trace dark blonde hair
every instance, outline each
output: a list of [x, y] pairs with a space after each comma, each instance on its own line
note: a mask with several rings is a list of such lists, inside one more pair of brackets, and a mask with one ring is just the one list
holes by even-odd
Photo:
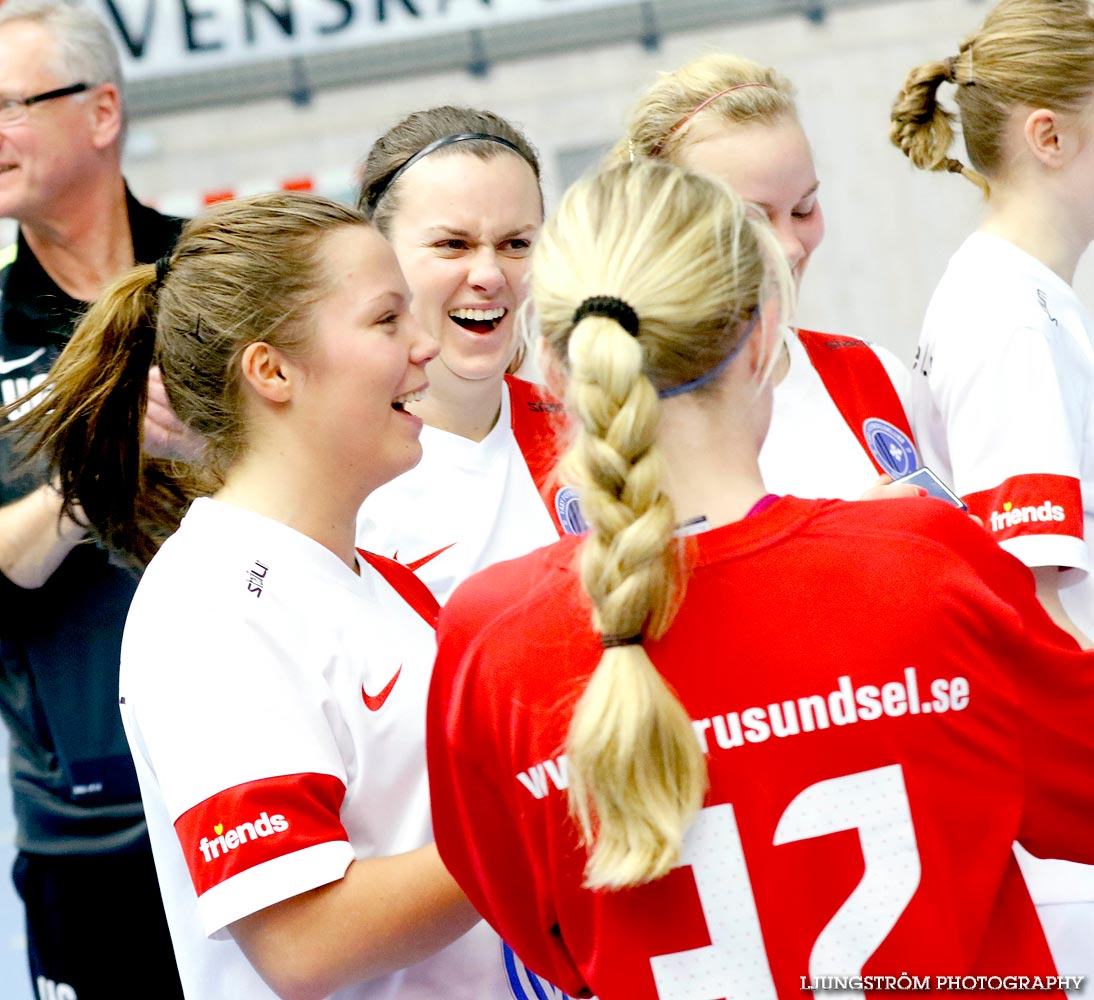
[[[980, 27], [962, 42], [955, 56], [918, 65], [908, 75], [891, 111], [890, 139], [920, 169], [959, 172], [989, 195], [989, 178], [999, 174], [1007, 160], [1003, 142], [1009, 116], [1016, 107], [1043, 108], [1066, 114], [1078, 114], [1089, 100], [1094, 87], [1094, 9], [1088, 0], [1003, 0], [991, 10]], [[960, 124], [971, 167], [948, 155], [954, 140], [954, 114], [939, 104], [938, 91], [942, 83], [953, 83]]]
[[[593, 625], [603, 637], [657, 638], [669, 627], [680, 592], [680, 550], [674, 537], [675, 515], [665, 488], [665, 461], [657, 440], [660, 405], [658, 392], [708, 375], [736, 350], [762, 304], [774, 296], [788, 315], [794, 288], [785, 258], [766, 220], [722, 184], [657, 161], [638, 160], [578, 181], [566, 194], [533, 251], [532, 300], [543, 337], [568, 372], [567, 405], [578, 426], [576, 441], [562, 462], [562, 476], [577, 485], [589, 531], [581, 549], [581, 578], [593, 605]], [[669, 870], [678, 858], [682, 837], [706, 790], [705, 762], [686, 711], [656, 669], [641, 643], [607, 647], [576, 707], [567, 738], [570, 805], [591, 848], [585, 876], [591, 887], [621, 887], [655, 879]], [[606, 295], [625, 301], [639, 318], [634, 335], [615, 319], [593, 314], [574, 322], [575, 312], [585, 300]], [[715, 381], [698, 392], [720, 391]]]
[[609, 153], [607, 164], [614, 165], [638, 157], [658, 157], [669, 162], [679, 162], [679, 154], [688, 144], [690, 130], [695, 121], [716, 118], [732, 123], [770, 123], [787, 116], [797, 118], [793, 85], [774, 69], [732, 54], [708, 54], [694, 59], [676, 70], [659, 74], [656, 80], [640, 97], [630, 114], [624, 136]]
[[[327, 279], [320, 252], [328, 233], [349, 226], [368, 226], [363, 216], [342, 204], [312, 195], [281, 192], [225, 202], [187, 223], [171, 256], [157, 265], [140, 265], [115, 281], [89, 309], [42, 385], [43, 401], [14, 424], [33, 451], [44, 453], [71, 515], [80, 507], [98, 538], [142, 566], [175, 528], [190, 498], [214, 491], [245, 448], [247, 431], [241, 394], [241, 354], [250, 343], [264, 341], [291, 355], [303, 353], [311, 336], [310, 309], [324, 295]], [[205, 440], [201, 461], [187, 467], [150, 460], [141, 450], [149, 367], [158, 363], [169, 402], [180, 420]]]

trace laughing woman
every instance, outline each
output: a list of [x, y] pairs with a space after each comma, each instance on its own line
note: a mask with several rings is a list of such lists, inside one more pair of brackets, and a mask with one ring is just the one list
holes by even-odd
[[[817, 173], [809, 141], [803, 129], [792, 83], [775, 69], [730, 53], [709, 53], [661, 75], [640, 96], [610, 160], [617, 164], [640, 156], [671, 163], [730, 184], [738, 194], [764, 211], [786, 256], [797, 289], [825, 233]], [[920, 464], [905, 405], [911, 374], [891, 352], [853, 337], [807, 330], [787, 323], [773, 373], [773, 417], [760, 459], [765, 477], [774, 490], [809, 497], [911, 496], [912, 488], [879, 485], [914, 470]]]
[[516, 127], [489, 111], [440, 106], [410, 114], [376, 141], [365, 162], [358, 203], [392, 244], [411, 289], [415, 319], [437, 340], [439, 355], [429, 368], [431, 388], [428, 398], [411, 403], [411, 410], [424, 420], [422, 463], [369, 497], [358, 516], [358, 545], [398, 560], [413, 569], [441, 602], [472, 572], [556, 540], [561, 531], [581, 528], [571, 493], [552, 486], [557, 405], [542, 389], [512, 375], [522, 361], [514, 324], [524, 297], [529, 255], [544, 215], [536, 150]]

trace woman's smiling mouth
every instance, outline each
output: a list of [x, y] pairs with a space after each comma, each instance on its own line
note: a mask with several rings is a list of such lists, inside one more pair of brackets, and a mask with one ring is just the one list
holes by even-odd
[[463, 308], [450, 311], [448, 315], [455, 322], [464, 329], [477, 334], [486, 334], [494, 331], [505, 316], [509, 310], [501, 307], [486, 309]]

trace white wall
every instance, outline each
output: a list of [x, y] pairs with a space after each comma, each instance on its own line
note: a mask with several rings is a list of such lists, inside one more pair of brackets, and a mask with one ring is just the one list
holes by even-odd
[[[949, 254], [977, 221], [980, 202], [978, 190], [958, 175], [918, 173], [887, 139], [888, 109], [908, 69], [920, 61], [955, 54], [959, 40], [983, 18], [987, 4], [965, 0], [906, 0], [835, 10], [819, 27], [797, 16], [666, 37], [657, 53], [629, 44], [496, 65], [486, 79], [447, 74], [322, 93], [304, 110], [282, 100], [146, 119], [134, 124], [126, 171], [137, 194], [183, 214], [195, 211], [204, 191], [227, 188], [242, 192], [276, 186], [285, 178], [304, 175], [316, 178], [319, 190], [348, 197], [354, 168], [376, 136], [404, 112], [441, 102], [487, 106], [524, 126], [544, 156], [549, 204], [560, 189], [557, 156], [567, 150], [613, 142], [634, 98], [659, 70], [670, 69], [708, 49], [732, 50], [778, 67], [797, 84], [803, 121], [815, 148], [829, 233], [807, 276], [798, 317], [802, 325], [874, 339], [910, 362], [922, 310]], [[1089, 261], [1077, 280], [1081, 296], [1094, 288]]]

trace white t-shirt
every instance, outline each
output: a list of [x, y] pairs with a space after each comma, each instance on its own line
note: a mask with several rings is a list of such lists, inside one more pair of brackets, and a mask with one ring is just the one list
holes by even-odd
[[[186, 996], [254, 1000], [274, 997], [225, 928], [229, 923], [270, 905], [341, 878], [352, 860], [409, 851], [432, 841], [424, 749], [425, 700], [435, 651], [434, 630], [374, 568], [362, 562], [359, 577], [325, 547], [279, 522], [209, 499], [199, 499], [145, 571], [132, 604], [123, 637], [120, 685], [123, 721], [136, 763], [159, 880]], [[507, 998], [500, 940], [482, 923], [465, 937], [411, 968], [338, 993], [338, 997], [398, 1000]]]
[[[1094, 636], [1094, 586], [1089, 575], [1094, 534], [1094, 352], [1089, 321], [1071, 286], [1045, 265], [1006, 240], [986, 233], [973, 233], [953, 255], [926, 312], [913, 372], [912, 417], [925, 463], [950, 482], [1001, 545], [1027, 565], [1071, 567], [1060, 574], [1061, 596], [1069, 616], [1086, 635]], [[1045, 925], [1061, 973], [1094, 973], [1094, 867], [1033, 858], [1018, 847], [1018, 856], [1035, 902], [1054, 918], [1060, 903], [1085, 903], [1058, 931]], [[1064, 942], [1077, 931], [1087, 939], [1077, 948]]]
[[[510, 378], [503, 386], [501, 408], [496, 424], [485, 438], [478, 442], [426, 425], [421, 432], [422, 458], [417, 466], [371, 493], [358, 514], [356, 541], [360, 548], [390, 557], [412, 569], [443, 605], [456, 585], [475, 572], [501, 560], [513, 558], [558, 539], [560, 533], [538, 484], [552, 472], [555, 454], [547, 448], [541, 454], [525, 456], [520, 444], [522, 426], [530, 423], [547, 426], [559, 418], [548, 407], [558, 407], [527, 384]], [[574, 491], [553, 490], [553, 501], [563, 518]]]
[[1094, 583], [1090, 576], [1094, 538], [1094, 352], [1090, 322], [1072, 287], [1049, 268], [1004, 239], [976, 232], [953, 255], [926, 312], [913, 378], [913, 421], [926, 463], [950, 482], [1001, 545], [1029, 566], [1070, 567], [1060, 575], [1061, 596], [1068, 614], [1079, 628], [1094, 638]]
[[[838, 408], [794, 330], [786, 328], [785, 335], [790, 360], [788, 375], [774, 388], [771, 424], [760, 454], [760, 469], [767, 488], [773, 493], [808, 498], [857, 499], [874, 484], [880, 475]], [[910, 372], [893, 354], [877, 345], [869, 345], [881, 363], [907, 413]]]

